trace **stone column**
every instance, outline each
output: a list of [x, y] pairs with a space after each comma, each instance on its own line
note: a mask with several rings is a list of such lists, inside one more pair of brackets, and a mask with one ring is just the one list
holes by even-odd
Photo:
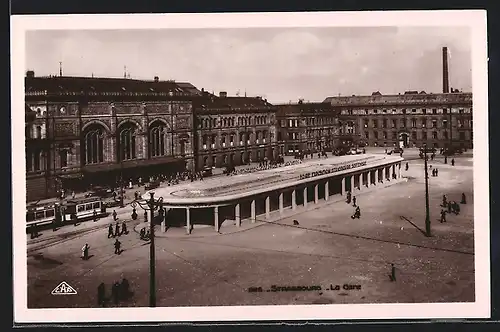
[[314, 200], [315, 204], [317, 204], [319, 200], [319, 184], [315, 184], [314, 187]]
[[305, 186], [303, 190], [303, 192], [304, 200], [303, 198], [304, 203], [304, 207], [307, 207], [307, 186]]
[[219, 208], [220, 207], [216, 206], [214, 208], [214, 227], [216, 232], [219, 232]]
[[377, 183], [382, 182], [383, 184], [384, 180], [383, 173], [382, 171], [382, 177], [381, 175], [381, 174], [380, 174], [383, 169], [379, 169], [379, 167], [376, 171], [377, 177]]
[[256, 202], [257, 201], [253, 200], [251, 202], [251, 223], [255, 223], [256, 221]]
[[355, 175], [351, 175], [351, 182], [350, 180], [351, 184], [351, 193], [354, 193], [355, 189], [354, 186], [355, 182], [354, 179]]
[[240, 204], [236, 204], [235, 207], [235, 216], [236, 226], [239, 227], [241, 226], [240, 209]]
[[283, 197], [284, 193], [282, 192], [280, 192], [279, 197], [279, 210], [281, 215], [283, 212], [284, 207], [283, 206]]
[[324, 188], [324, 194], [325, 200], [326, 202], [329, 198], [329, 181], [328, 179], [325, 183]]
[[296, 208], [296, 192], [295, 188], [292, 192], [292, 210], [295, 210]]
[[370, 187], [371, 185], [371, 171], [370, 169], [367, 173], [367, 187]]
[[189, 236], [191, 232], [191, 228], [190, 213], [190, 208], [186, 208], [186, 228], [187, 226], [186, 232]]
[[163, 217], [161, 221], [161, 229], [160, 227], [161, 232], [166, 232], [166, 213], [164, 208], [162, 206], [161, 209], [164, 209], [163, 213]]
[[401, 173], [402, 167], [401, 163], [399, 163], [398, 174], [398, 178], [401, 178]]
[[265, 203], [265, 207], [266, 219], [269, 219], [270, 217], [270, 196], [266, 196]]
[[345, 195], [345, 177], [342, 177], [341, 182], [341, 195]]

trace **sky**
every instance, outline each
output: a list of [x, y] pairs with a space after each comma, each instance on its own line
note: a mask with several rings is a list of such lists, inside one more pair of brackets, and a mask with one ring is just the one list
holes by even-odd
[[26, 70], [34, 70], [36, 76], [58, 75], [61, 61], [64, 76], [124, 77], [124, 65], [131, 79], [152, 79], [157, 76], [162, 80], [172, 79], [181, 82], [189, 82], [198, 88], [213, 92], [227, 91], [228, 95], [262, 96], [272, 103], [297, 102], [299, 98], [308, 101], [321, 101], [330, 96], [347, 95], [368, 95], [377, 90], [384, 94], [397, 94], [409, 90], [414, 90], [438, 93], [442, 91], [442, 47], [447, 46], [449, 51], [450, 86], [465, 91], [472, 91], [470, 30], [466, 27], [324, 27], [320, 28], [260, 28], [129, 30], [46, 30], [28, 31], [26, 37]]

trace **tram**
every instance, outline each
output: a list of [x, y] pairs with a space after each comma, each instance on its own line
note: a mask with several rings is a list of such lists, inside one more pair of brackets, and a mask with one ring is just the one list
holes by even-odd
[[[75, 220], [80, 221], [87, 220], [96, 217], [98, 218], [107, 216], [106, 207], [105, 203], [98, 197], [88, 197], [90, 198], [85, 198], [69, 200], [63, 207], [62, 215], [64, 222], [70, 222]], [[94, 215], [94, 211], [97, 213]]]
[[39, 206], [27, 206], [26, 217], [27, 227], [33, 227], [55, 223], [60, 219], [59, 209], [59, 205], [53, 204], [55, 205]]

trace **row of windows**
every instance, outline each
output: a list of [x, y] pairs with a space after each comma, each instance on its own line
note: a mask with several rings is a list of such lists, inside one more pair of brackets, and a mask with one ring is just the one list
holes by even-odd
[[[430, 138], [435, 139], [448, 139], [450, 134], [446, 131], [443, 132], [440, 138], [437, 131], [433, 131], [430, 136], [428, 132], [422, 132], [420, 136], [417, 139], [417, 132], [413, 131], [415, 132], [411, 132], [411, 138], [414, 140], [420, 139], [425, 140]], [[368, 139], [372, 138], [377, 139], [381, 138], [383, 139], [397, 139], [398, 136], [396, 132], [383, 132], [380, 138], [379, 136], [379, 132], [373, 132], [371, 136], [368, 131], [364, 131], [364, 138]], [[465, 132], [459, 132], [459, 140], [465, 140]]]
[[215, 118], [215, 117], [204, 118], [200, 120], [200, 127], [204, 129], [210, 128], [223, 127], [233, 127], [236, 125], [241, 126], [260, 125], [264, 125], [269, 123], [269, 116], [242, 116], [240, 117], [219, 117]]
[[[395, 119], [388, 120], [388, 119], [375, 119], [371, 121], [367, 120], [364, 120], [364, 128], [368, 128], [372, 121], [373, 128], [378, 128], [380, 123], [381, 128], [388, 128], [388, 124], [389, 122], [392, 128], [396, 128], [398, 121]], [[415, 128], [417, 127], [417, 123], [421, 125], [421, 128], [426, 128], [429, 121], [426, 119], [420, 119], [420, 121], [414, 118], [409, 120], [411, 127]], [[457, 121], [457, 128], [473, 127], [472, 120], [462, 119], [458, 118]], [[438, 119], [434, 119], [430, 121], [430, 123], [432, 128], [438, 128]], [[448, 119], [442, 119], [439, 123], [441, 123], [443, 128], [448, 128]], [[399, 120], [400, 127], [406, 127], [407, 122], [403, 119]]]
[[[398, 113], [396, 109], [386, 110], [388, 109], [381, 109], [379, 113], [379, 109], [366, 109], [364, 110], [343, 110], [341, 113], [345, 115], [362, 114], [394, 114]], [[435, 109], [437, 108], [429, 109], [424, 108], [420, 109], [413, 108], [409, 110], [403, 108], [401, 111], [402, 114], [416, 113], [427, 114], [448, 114], [449, 110], [445, 108], [441, 109]], [[460, 108], [458, 112], [460, 114], [464, 114], [466, 109]], [[469, 109], [470, 114], [472, 110], [473, 109]]]
[[[256, 131], [255, 135], [251, 132], [241, 132], [237, 135], [236, 133], [225, 134], [227, 133], [222, 134], [220, 138], [220, 143], [222, 147], [236, 146], [236, 138], [238, 138], [239, 145], [250, 144], [255, 137], [255, 143], [258, 144], [265, 143], [269, 141], [269, 131]], [[216, 148], [217, 137], [216, 133], [211, 135], [202, 135], [202, 144], [204, 149], [211, 148]]]
[[[244, 164], [250, 161], [251, 157], [251, 151], [246, 151], [239, 154], [231, 154], [229, 155], [225, 154], [219, 157], [222, 164], [227, 166], [229, 163], [236, 164]], [[215, 167], [217, 164], [217, 158], [216, 154], [211, 156], [207, 156], [203, 157], [203, 167]], [[262, 161], [266, 156], [266, 152], [263, 148], [255, 151], [256, 160], [251, 161]]]
[[[84, 164], [95, 164], [104, 162], [104, 152], [106, 139], [104, 131], [102, 127], [95, 125], [88, 129], [84, 136]], [[129, 123], [121, 127], [118, 133], [118, 160], [123, 161], [132, 160], [137, 158], [137, 144], [136, 140], [137, 134], [137, 129], [134, 125]], [[149, 152], [151, 157], [156, 157], [168, 155], [170, 153], [168, 143], [172, 149], [171, 139], [168, 137], [166, 128], [163, 123], [157, 122], [150, 127], [148, 140], [149, 146]], [[189, 139], [187, 135], [180, 138], [180, 156], [185, 155], [186, 145]]]

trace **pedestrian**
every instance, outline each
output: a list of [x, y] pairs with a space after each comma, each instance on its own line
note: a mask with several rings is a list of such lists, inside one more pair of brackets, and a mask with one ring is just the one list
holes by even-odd
[[132, 220], [136, 220], [138, 216], [136, 212], [136, 210], [137, 209], [133, 208], [132, 215], [131, 214]]
[[93, 221], [96, 222], [97, 222], [98, 218], [97, 217], [97, 212], [94, 208], [93, 215]]
[[98, 291], [98, 305], [100, 306], [104, 306], [105, 302], [105, 285], [106, 284], [102, 283], [98, 286], [97, 293]]
[[128, 280], [125, 278], [123, 278], [120, 284], [120, 291], [119, 298], [123, 300], [127, 299], [131, 292], [130, 291], [130, 286]]
[[77, 214], [73, 212], [72, 214], [71, 212], [71, 219], [75, 227], [76, 226], [78, 225], [78, 220], [76, 215]]
[[461, 198], [461, 204], [466, 204], [466, 198], [465, 193], [462, 193]]
[[114, 304], [118, 304], [119, 300], [119, 283], [117, 282], [115, 282], [112, 287], [112, 296]]
[[393, 282], [396, 281], [395, 268], [394, 264], [392, 262], [391, 265], [391, 275], [389, 276], [391, 281]]
[[356, 203], [356, 196], [353, 196], [352, 200], [353, 202], [353, 206], [356, 207], [357, 206]]
[[117, 197], [116, 191], [113, 191], [112, 196], [113, 194], [113, 198], [116, 202], [116, 195]]
[[113, 210], [112, 217], [113, 215], [113, 220], [116, 221], [117, 219], [117, 215], [116, 210]]
[[142, 229], [141, 227], [140, 234], [140, 239], [144, 239], [146, 231], [144, 226]]
[[126, 225], [125, 221], [123, 221], [122, 224], [122, 233], [124, 234], [128, 234], [127, 226]]
[[406, 161], [405, 171], [408, 171], [409, 167], [408, 161], [407, 163]]
[[82, 248], [82, 259], [84, 260], [88, 260], [89, 258], [89, 250], [90, 248], [87, 242]]
[[446, 211], [443, 209], [442, 208], [441, 213], [440, 223], [446, 222]]
[[76, 194], [74, 193], [76, 192], [72, 191], [72, 196], [71, 194], [72, 199], [75, 199]]
[[115, 236], [120, 236], [121, 234], [120, 230], [120, 226], [118, 222], [117, 222], [115, 226]]
[[444, 163], [445, 164], [447, 164], [447, 156], [445, 156]]
[[443, 195], [442, 198], [442, 205], [440, 206], [445, 207], [447, 206], [447, 199], [446, 195]]
[[147, 240], [151, 239], [150, 238], [150, 231], [149, 229], [146, 231], [145, 238]]
[[116, 254], [120, 254], [121, 250], [121, 242], [117, 239], [116, 238], [114, 245], [115, 250], [114, 253]]
[[110, 224], [108, 228], [108, 238], [113, 237], [114, 237], [113, 228], [112, 224]]
[[453, 158], [451, 161], [451, 165], [454, 166], [455, 164], [455, 162]]
[[436, 177], [438, 177], [438, 169], [437, 168], [435, 169]]

